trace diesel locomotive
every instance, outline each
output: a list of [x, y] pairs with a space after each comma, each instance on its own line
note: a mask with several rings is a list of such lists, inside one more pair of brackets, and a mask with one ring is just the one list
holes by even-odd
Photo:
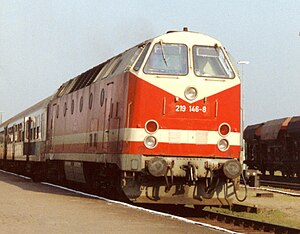
[[74, 182], [86, 185], [102, 194], [108, 193], [124, 197], [135, 203], [190, 204], [197, 206], [229, 204], [238, 185], [242, 169], [240, 160], [241, 140], [241, 117], [240, 78], [228, 53], [219, 41], [207, 35], [188, 31], [185, 27], [183, 31], [172, 31], [157, 37], [147, 40], [63, 83], [54, 94], [36, 104], [6, 121], [0, 125], [0, 162], [2, 167], [26, 173], [36, 180], [46, 179], [54, 181]]

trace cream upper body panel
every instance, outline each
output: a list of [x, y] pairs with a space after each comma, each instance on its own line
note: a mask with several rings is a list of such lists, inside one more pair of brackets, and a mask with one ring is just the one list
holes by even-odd
[[[172, 32], [152, 39], [150, 47], [140, 69], [136, 72], [132, 67], [131, 72], [141, 79], [182, 99], [189, 103], [193, 103], [240, 84], [240, 80], [237, 71], [236, 71], [220, 41], [217, 40], [209, 36], [203, 34], [192, 32]], [[145, 73], [144, 68], [155, 45], [159, 44], [179, 44], [186, 45], [187, 49], [187, 73], [183, 75], [153, 74], [149, 74]], [[193, 56], [193, 48], [197, 46], [218, 47], [224, 54], [224, 56], [230, 67], [233, 72], [233, 78], [208, 77], [200, 77], [195, 75]], [[190, 100], [185, 97], [184, 92], [189, 87], [195, 87], [198, 93], [196, 99]]]

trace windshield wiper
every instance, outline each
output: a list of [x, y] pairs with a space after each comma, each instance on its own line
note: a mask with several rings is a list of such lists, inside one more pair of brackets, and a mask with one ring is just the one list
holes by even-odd
[[159, 42], [161, 46], [162, 54], [163, 59], [166, 65], [167, 66], [168, 66], [165, 54], [163, 46], [163, 42], [161, 39]]

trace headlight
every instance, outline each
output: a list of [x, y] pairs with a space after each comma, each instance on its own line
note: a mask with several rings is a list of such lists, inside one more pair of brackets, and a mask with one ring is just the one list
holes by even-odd
[[144, 140], [144, 144], [148, 149], [152, 149], [156, 147], [158, 142], [157, 143], [157, 139], [153, 136], [147, 136]]
[[220, 135], [224, 137], [225, 136], [226, 136], [230, 133], [230, 129], [231, 129], [229, 124], [225, 123], [222, 123], [219, 127], [218, 131]]
[[196, 88], [192, 87], [188, 87], [185, 91], [184, 93], [185, 97], [189, 100], [194, 100], [197, 96], [197, 92]]
[[145, 124], [145, 128], [146, 132], [151, 134], [155, 133], [158, 129], [159, 127], [158, 123], [154, 120], [148, 120]]
[[148, 170], [150, 174], [157, 177], [165, 175], [167, 171], [167, 163], [165, 159], [158, 157], [157, 157], [148, 161], [147, 166]]
[[229, 142], [225, 139], [221, 139], [219, 140], [217, 145], [219, 150], [223, 152], [227, 150], [229, 147]]
[[241, 163], [236, 160], [232, 159], [225, 162], [223, 166], [223, 171], [226, 177], [230, 179], [234, 179], [241, 175], [242, 169]]

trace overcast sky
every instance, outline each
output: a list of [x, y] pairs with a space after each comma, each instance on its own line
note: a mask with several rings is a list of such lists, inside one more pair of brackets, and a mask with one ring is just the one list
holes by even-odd
[[226, 48], [236, 60], [244, 60], [251, 61], [249, 65], [238, 66], [243, 75], [245, 120], [246, 125], [288, 116], [300, 115], [300, 0], [265, 1], [257, 0], [244, 1], [240, 0], [233, 1], [213, 0], [208, 1], [192, 0], [187, 1], [171, 0], [160, 1], [156, 0], [119, 0], [102, 1], [98, 0], [18, 0], [0, 0], [0, 112], [3, 112], [3, 120], [7, 119], [53, 93], [61, 84], [88, 69], [127, 49], [145, 40], [162, 34], [169, 30], [181, 30], [185, 25], [192, 31], [200, 32], [211, 36], [221, 41]]

